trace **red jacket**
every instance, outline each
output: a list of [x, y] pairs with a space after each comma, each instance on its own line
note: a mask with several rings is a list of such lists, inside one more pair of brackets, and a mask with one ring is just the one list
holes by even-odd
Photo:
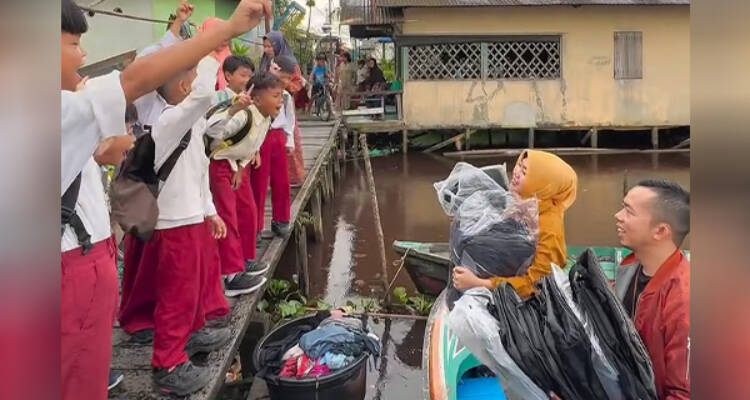
[[[637, 302], [634, 322], [652, 360], [658, 399], [690, 399], [689, 363], [690, 353], [690, 263], [679, 248], [659, 269], [646, 286]], [[616, 291], [621, 301], [636, 273], [638, 262], [632, 254], [625, 259], [619, 269], [616, 284]]]

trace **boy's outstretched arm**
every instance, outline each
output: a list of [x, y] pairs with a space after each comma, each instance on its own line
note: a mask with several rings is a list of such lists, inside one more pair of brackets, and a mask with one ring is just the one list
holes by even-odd
[[125, 95], [126, 103], [130, 104], [136, 99], [158, 88], [178, 73], [194, 66], [206, 55], [215, 49], [223, 42], [248, 31], [258, 25], [264, 15], [271, 15], [271, 8], [269, 0], [242, 0], [237, 7], [229, 20], [216, 30], [202, 33], [186, 41], [176, 44], [161, 51], [136, 60], [121, 73], [120, 80], [123, 91]]

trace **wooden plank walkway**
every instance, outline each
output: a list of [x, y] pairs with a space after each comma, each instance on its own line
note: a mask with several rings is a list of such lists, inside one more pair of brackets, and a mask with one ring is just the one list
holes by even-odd
[[[311, 199], [321, 201], [317, 196], [324, 196], [329, 186], [331, 175], [338, 172], [336, 145], [339, 122], [328, 122], [301, 121], [302, 138], [307, 176], [302, 186], [292, 190], [292, 222], [307, 206]], [[151, 365], [152, 347], [129, 343], [129, 336], [118, 327], [114, 327], [112, 369], [122, 372], [125, 376], [124, 381], [110, 394], [110, 398], [127, 400], [156, 399], [174, 399], [174, 397], [163, 396], [153, 392]], [[225, 374], [233, 362], [250, 323], [250, 318], [266, 287], [252, 294], [233, 299], [230, 327], [233, 339], [222, 349], [212, 353], [205, 359], [193, 361], [211, 367], [213, 379], [209, 385], [200, 391], [185, 398], [193, 400], [206, 400], [216, 398], [225, 380]], [[273, 276], [280, 258], [290, 238], [275, 237], [269, 240], [263, 240], [258, 249], [258, 259], [269, 264], [270, 268], [266, 275], [269, 279]], [[270, 229], [270, 200], [266, 206], [266, 229]]]

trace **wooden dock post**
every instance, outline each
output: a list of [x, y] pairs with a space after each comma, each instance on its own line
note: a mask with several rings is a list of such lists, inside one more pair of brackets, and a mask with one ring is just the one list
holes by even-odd
[[594, 148], [598, 148], [598, 131], [596, 128], [592, 128], [591, 131], [591, 147]]
[[310, 200], [310, 206], [313, 222], [313, 237], [314, 241], [319, 243], [323, 241], [322, 213], [321, 200], [321, 193], [324, 189], [321, 187], [317, 187], [319, 188], [315, 189]]
[[535, 135], [535, 131], [533, 127], [530, 127], [528, 130], [528, 148], [533, 149], [534, 147]]
[[[395, 97], [396, 101], [397, 115], [398, 121], [403, 121], [403, 111], [402, 94], [396, 94]], [[402, 129], [402, 152], [407, 154], [408, 148], [408, 129]]]
[[383, 288], [386, 292], [384, 297], [386, 306], [390, 304], [390, 293], [387, 292], [388, 284], [388, 270], [383, 231], [380, 217], [374, 178], [371, 165], [367, 143], [366, 135], [361, 133], [359, 137], [364, 155], [364, 162], [366, 170], [371, 202], [375, 223], [376, 232], [378, 240], [378, 244], [380, 251]]
[[651, 134], [651, 140], [652, 148], [654, 149], [658, 149], [659, 147], [659, 139], [658, 135], [659, 129], [656, 127], [652, 127]]
[[306, 227], [304, 224], [300, 224], [297, 229], [298, 229], [296, 237], [296, 271], [297, 271], [300, 290], [305, 296], [309, 295], [310, 284], [309, 277], [309, 271], [307, 253], [307, 236]]

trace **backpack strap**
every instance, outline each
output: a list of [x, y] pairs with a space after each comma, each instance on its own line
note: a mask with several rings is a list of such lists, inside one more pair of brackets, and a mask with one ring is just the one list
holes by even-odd
[[228, 99], [221, 101], [215, 105], [210, 108], [206, 113], [205, 115], [205, 119], [209, 119], [214, 113], [225, 110], [232, 106], [232, 99]]
[[241, 110], [246, 113], [247, 119], [245, 125], [235, 134], [224, 141], [230, 146], [239, 142], [249, 133], [252, 126], [253, 120], [252, 113], [247, 109]]
[[157, 172], [157, 178], [162, 181], [166, 181], [171, 172], [183, 151], [187, 148], [191, 139], [191, 130], [190, 128], [181, 139], [179, 144], [176, 149], [172, 152], [168, 158]]
[[82, 173], [79, 173], [73, 182], [65, 192], [61, 198], [61, 237], [64, 233], [66, 225], [70, 225], [74, 232], [78, 240], [78, 244], [82, 246], [82, 251], [85, 256], [93, 247], [90, 234], [86, 230], [81, 219], [76, 212], [75, 208], [80, 190]]
[[243, 109], [242, 112], [246, 112], [247, 120], [244, 126], [236, 133], [230, 137], [224, 140], [217, 146], [213, 150], [209, 150], [209, 146], [210, 140], [206, 140], [206, 153], [209, 158], [213, 158], [216, 153], [233, 145], [239, 142], [246, 137], [249, 133], [252, 127], [253, 118], [251, 112], [247, 109]]

